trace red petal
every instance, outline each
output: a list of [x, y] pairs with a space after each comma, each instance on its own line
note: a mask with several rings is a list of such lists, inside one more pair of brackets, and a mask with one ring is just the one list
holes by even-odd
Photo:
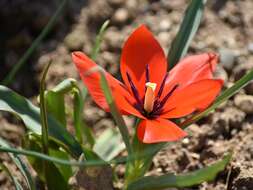
[[172, 95], [168, 100], [164, 106], [164, 111], [161, 116], [161, 117], [166, 118], [176, 118], [185, 116], [193, 112], [198, 110], [200, 111], [208, 107], [215, 99], [221, 90], [223, 84], [223, 80], [206, 79], [191, 84], [175, 92]]
[[129, 115], [129, 114], [133, 115], [142, 119], [146, 119], [145, 118], [135, 107], [132, 106], [136, 103], [134, 98], [130, 96], [131, 95], [126, 96], [118, 91], [115, 91], [113, 94], [114, 97], [117, 104], [117, 106], [121, 108], [121, 112], [125, 114], [125, 115]]
[[151, 143], [166, 142], [179, 140], [187, 135], [187, 133], [177, 126], [177, 125], [170, 121], [165, 119], [159, 118], [158, 118], [154, 120], [142, 120], [137, 129], [137, 134], [140, 141], [144, 143]]
[[162, 49], [157, 41], [153, 36], [151, 32], [143, 25], [134, 31], [126, 41], [122, 51], [120, 70], [121, 70], [122, 77], [129, 90], [131, 90], [131, 88], [127, 78], [126, 72], [128, 72], [132, 78], [133, 82], [137, 88], [141, 97], [145, 96], [144, 95], [145, 85], [146, 82], [145, 77], [146, 65], [149, 64], [150, 82], [158, 83], [158, 88], [166, 72], [167, 68], [166, 58]]
[[[99, 106], [106, 111], [109, 111], [109, 107], [107, 103], [102, 90], [100, 86], [100, 74], [97, 72], [95, 72], [85, 75], [90, 69], [95, 67], [99, 65], [96, 64], [84, 54], [81, 52], [73, 52], [72, 55], [73, 62], [74, 62], [84, 83], [86, 86], [91, 96], [98, 106]], [[123, 114], [125, 109], [126, 104], [134, 103], [134, 100], [124, 87], [122, 83], [113, 77], [113, 76], [106, 72], [106, 78], [110, 87], [111, 87], [112, 93], [114, 95], [115, 101], [119, 109]], [[122, 97], [124, 97], [125, 101], [122, 101]], [[121, 97], [119, 98], [117, 100], [117, 97]], [[132, 105], [128, 105], [128, 107], [130, 106]]]
[[[204, 54], [189, 56], [181, 60], [169, 73], [169, 75], [166, 81], [165, 91], [167, 91], [172, 87], [177, 84], [179, 84], [179, 88], [178, 89], [182, 88], [194, 82], [196, 82], [205, 79], [212, 79], [213, 77], [213, 73], [216, 67], [218, 61], [218, 57], [216, 54], [212, 53], [204, 53]], [[163, 96], [165, 95], [163, 92]]]

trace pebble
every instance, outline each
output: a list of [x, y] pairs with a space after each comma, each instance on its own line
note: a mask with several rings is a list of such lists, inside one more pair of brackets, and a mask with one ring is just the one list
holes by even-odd
[[251, 53], [253, 53], [253, 42], [252, 42], [248, 44], [248, 51]]
[[249, 95], [239, 94], [236, 96], [235, 95], [234, 102], [236, 106], [247, 114], [252, 114], [253, 112], [253, 96]]
[[123, 24], [128, 21], [128, 20], [130, 17], [128, 10], [124, 8], [119, 8], [119, 10], [118, 8], [112, 18], [112, 21], [117, 24]]
[[233, 66], [234, 68], [236, 55], [232, 50], [227, 49], [220, 49], [219, 52], [220, 56], [220, 60], [221, 64], [226, 70], [230, 72], [231, 70], [232, 72]]
[[168, 31], [171, 27], [171, 22], [168, 21], [170, 20], [163, 20], [159, 23], [159, 27], [160, 31]]
[[249, 83], [245, 88], [247, 94], [252, 95], [253, 95], [253, 81]]
[[233, 72], [235, 81], [237, 81], [238, 80], [242, 77], [249, 71], [253, 68], [253, 62], [248, 62], [246, 63], [240, 64], [233, 69]]
[[79, 30], [74, 30], [74, 31], [66, 36], [64, 40], [64, 43], [66, 46], [70, 51], [77, 50], [81, 50], [85, 40], [84, 36], [85, 36], [83, 31]]
[[124, 5], [125, 1], [126, 0], [110, 0], [108, 1], [111, 5], [116, 6], [120, 6]]
[[222, 67], [219, 65], [218, 64], [216, 71], [215, 69], [215, 73], [214, 73], [216, 78], [218, 78], [223, 79], [226, 83], [228, 80], [228, 75], [226, 71], [224, 71], [226, 70], [222, 68], [224, 67]]

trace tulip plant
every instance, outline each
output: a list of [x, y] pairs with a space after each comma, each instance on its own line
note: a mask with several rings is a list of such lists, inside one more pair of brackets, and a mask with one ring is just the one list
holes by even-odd
[[[124, 164], [125, 171], [123, 190], [147, 190], [188, 187], [207, 181], [213, 180], [219, 172], [224, 170], [231, 159], [232, 154], [228, 153], [219, 161], [211, 165], [193, 172], [176, 175], [171, 173], [158, 176], [144, 176], [149, 170], [155, 155], [165, 147], [187, 136], [186, 127], [209, 113], [247, 84], [253, 77], [253, 70], [244, 76], [231, 87], [221, 92], [223, 87], [223, 80], [212, 76], [220, 57], [215, 53], [209, 52], [186, 56], [189, 45], [199, 25], [205, 1], [201, 0], [191, 1], [187, 9], [180, 29], [170, 48], [167, 58], [163, 50], [148, 27], [141, 25], [134, 30], [126, 40], [123, 46], [120, 63], [121, 82], [95, 63], [98, 55], [101, 40], [108, 24], [108, 21], [101, 27], [91, 58], [79, 51], [72, 52], [72, 60], [84, 84], [79, 86], [76, 79], [66, 79], [52, 89], [45, 90], [45, 78], [51, 63], [44, 70], [41, 81], [38, 108], [28, 100], [5, 86], [0, 86], [0, 110], [9, 112], [19, 117], [27, 128], [27, 132], [24, 137], [22, 148], [18, 149], [10, 146], [4, 139], [0, 138], [0, 152], [7, 152], [24, 177], [28, 189], [33, 190], [37, 189], [62, 190], [75, 189], [98, 190], [109, 190], [114, 189], [113, 184], [117, 179], [113, 169], [119, 164]], [[82, 115], [86, 95], [89, 94], [95, 103], [106, 112], [110, 112], [119, 130], [112, 127], [107, 129], [95, 140], [93, 132], [86, 124]], [[73, 100], [73, 111], [71, 115], [73, 120], [74, 134], [67, 131], [67, 118], [66, 109], [70, 110], [63, 98], [69, 94]], [[24, 189], [5, 164], [1, 163], [1, 167], [11, 178], [17, 190]], [[126, 126], [122, 115], [134, 117], [136, 122], [134, 126]], [[36, 173], [36, 178], [27, 166], [28, 162]], [[25, 155], [27, 160], [23, 159], [21, 155]], [[122, 156], [122, 151], [127, 156]], [[130, 127], [133, 134], [129, 132]]]

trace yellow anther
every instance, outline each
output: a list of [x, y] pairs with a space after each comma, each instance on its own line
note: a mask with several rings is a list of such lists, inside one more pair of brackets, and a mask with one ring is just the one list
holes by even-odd
[[147, 83], [146, 84], [146, 90], [144, 102], [144, 108], [148, 113], [152, 111], [153, 109], [155, 98], [155, 90], [157, 85], [158, 84], [149, 82]]

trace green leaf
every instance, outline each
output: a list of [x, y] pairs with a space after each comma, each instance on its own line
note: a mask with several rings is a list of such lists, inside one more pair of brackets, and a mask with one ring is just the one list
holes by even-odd
[[2, 163], [0, 163], [0, 168], [6, 172], [11, 179], [14, 185], [15, 189], [16, 190], [23, 190], [22, 186], [20, 184], [17, 180], [16, 177], [13, 176], [12, 173], [8, 168], [9, 167], [7, 167]]
[[93, 146], [95, 141], [92, 133], [90, 129], [83, 120], [82, 116], [84, 104], [84, 101], [87, 94], [87, 89], [83, 87], [82, 91], [78, 86], [76, 80], [71, 78], [67, 78], [52, 89], [46, 92], [46, 96], [48, 108], [49, 113], [57, 119], [64, 126], [66, 126], [66, 120], [65, 107], [64, 96], [68, 93], [74, 94], [73, 95], [74, 106], [73, 109], [73, 115], [75, 131], [75, 135], [77, 139], [80, 144], [83, 144], [84, 142], [91, 147]]
[[[55, 165], [64, 178], [66, 182], [67, 180], [68, 182], [69, 178], [73, 175], [73, 172], [71, 166], [65, 165], [59, 165], [55, 164]], [[50, 148], [49, 151], [49, 155], [55, 157], [67, 160], [69, 159], [69, 157], [67, 153], [58, 149], [56, 149]]]
[[[35, 190], [36, 188], [33, 177], [32, 177], [27, 165], [26, 164], [21, 158], [20, 156], [15, 154], [9, 153], [9, 155], [10, 157], [17, 167], [21, 172], [25, 179], [28, 186], [29, 190]], [[0, 146], [11, 147], [5, 140], [0, 137]]]
[[83, 94], [79, 88], [75, 88], [77, 89], [73, 89], [74, 101], [73, 115], [74, 117], [74, 125], [77, 139], [78, 139], [80, 143], [83, 143], [84, 140], [83, 135], [85, 138], [85, 142], [91, 147], [93, 147], [95, 140], [93, 136], [92, 132], [85, 122], [84, 122], [82, 117], [84, 105], [84, 101]]
[[[41, 180], [44, 181], [48, 189], [58, 189], [67, 190], [68, 188], [68, 183], [69, 176], [71, 176], [72, 175], [72, 171], [66, 175], [66, 169], [69, 169], [69, 166], [59, 165], [58, 167], [53, 163], [46, 160], [42, 160], [37, 157], [29, 157], [28, 155], [28, 159], [33, 168], [34, 169]], [[29, 134], [24, 141], [24, 147], [28, 148], [29, 150], [38, 152], [42, 152], [43, 148], [42, 143], [41, 136], [34, 134]], [[61, 156], [61, 154], [59, 154], [58, 146], [54, 146], [54, 142], [50, 142], [48, 148], [48, 152], [50, 156], [57, 156], [55, 155]], [[65, 155], [67, 154], [63, 154], [66, 159]]]
[[190, 43], [194, 36], [199, 26], [206, 1], [207, 0], [192, 0], [187, 8], [186, 12], [178, 33], [172, 43], [171, 47], [169, 51], [168, 56], [169, 69], [170, 69], [176, 65], [183, 56], [187, 53]]
[[96, 152], [103, 160], [108, 161], [114, 158], [121, 152], [125, 149], [125, 145], [122, 142], [120, 134], [116, 129], [112, 128], [108, 128], [100, 135], [96, 142], [96, 143], [93, 148], [94, 152]]
[[95, 44], [92, 50], [91, 56], [92, 60], [95, 60], [99, 52], [102, 40], [103, 40], [104, 34], [108, 26], [110, 21], [108, 20], [106, 20], [101, 27], [99, 32], [97, 36], [96, 35]]
[[93, 152], [90, 150], [84, 150], [85, 154], [85, 159], [87, 159], [87, 161], [71, 161], [63, 159], [50, 156], [47, 155], [36, 151], [27, 150], [23, 149], [19, 149], [7, 147], [0, 146], [0, 152], [5, 152], [9, 153], [20, 154], [28, 156], [37, 158], [58, 164], [65, 165], [82, 167], [83, 166], [88, 166], [86, 167], [93, 166], [101, 166], [111, 164], [122, 164], [126, 162], [127, 158], [128, 157], [122, 156], [124, 157], [119, 158], [106, 162], [101, 159], [99, 159], [97, 155]]
[[110, 109], [110, 113], [111, 113], [118, 127], [124, 142], [129, 155], [131, 155], [133, 151], [132, 152], [132, 147], [130, 143], [130, 138], [128, 130], [124, 120], [119, 112], [115, 103], [108, 84], [104, 74], [103, 71], [99, 71], [101, 74], [100, 84]]
[[215, 109], [222, 103], [227, 100], [245, 86], [252, 80], [253, 80], [253, 69], [250, 71], [240, 79], [231, 87], [222, 92], [223, 93], [219, 96], [217, 98], [213, 105], [210, 106], [210, 107], [203, 111], [192, 116], [192, 117], [181, 124], [179, 125], [183, 128], [184, 128], [195, 122], [205, 116], [210, 112]]
[[40, 113], [41, 121], [42, 129], [41, 127], [42, 141], [42, 147], [43, 153], [48, 154], [48, 138], [49, 140], [48, 133], [48, 119], [46, 107], [45, 94], [45, 81], [48, 70], [52, 62], [51, 60], [46, 67], [45, 67], [43, 71], [42, 76], [40, 83]]
[[[20, 118], [24, 123], [27, 128], [37, 134], [41, 134], [40, 113], [39, 109], [35, 106], [28, 100], [6, 87], [0, 85], [0, 110], [5, 111], [12, 113]], [[73, 156], [77, 158], [83, 153], [82, 148], [78, 142], [75, 139], [59, 122], [49, 115], [48, 116], [49, 131], [49, 136], [53, 137], [53, 138], [62, 143], [65, 147]]]
[[168, 174], [161, 176], [150, 176], [144, 177], [132, 183], [128, 186], [127, 190], [157, 190], [175, 187], [178, 188], [189, 187], [200, 184], [206, 181], [210, 181], [214, 180], [218, 173], [224, 170], [227, 165], [230, 161], [232, 156], [232, 154], [228, 154], [220, 161], [217, 162], [209, 166], [187, 174], [177, 175], [172, 174]]
[[48, 189], [53, 190], [69, 190], [68, 181], [66, 181], [57, 168], [53, 163], [48, 162], [46, 166], [46, 171], [47, 185]]
[[47, 91], [45, 95], [46, 100], [47, 104], [47, 109], [50, 114], [59, 122], [60, 122], [63, 127], [66, 127], [66, 119], [65, 108], [64, 99], [64, 95], [51, 91]]

